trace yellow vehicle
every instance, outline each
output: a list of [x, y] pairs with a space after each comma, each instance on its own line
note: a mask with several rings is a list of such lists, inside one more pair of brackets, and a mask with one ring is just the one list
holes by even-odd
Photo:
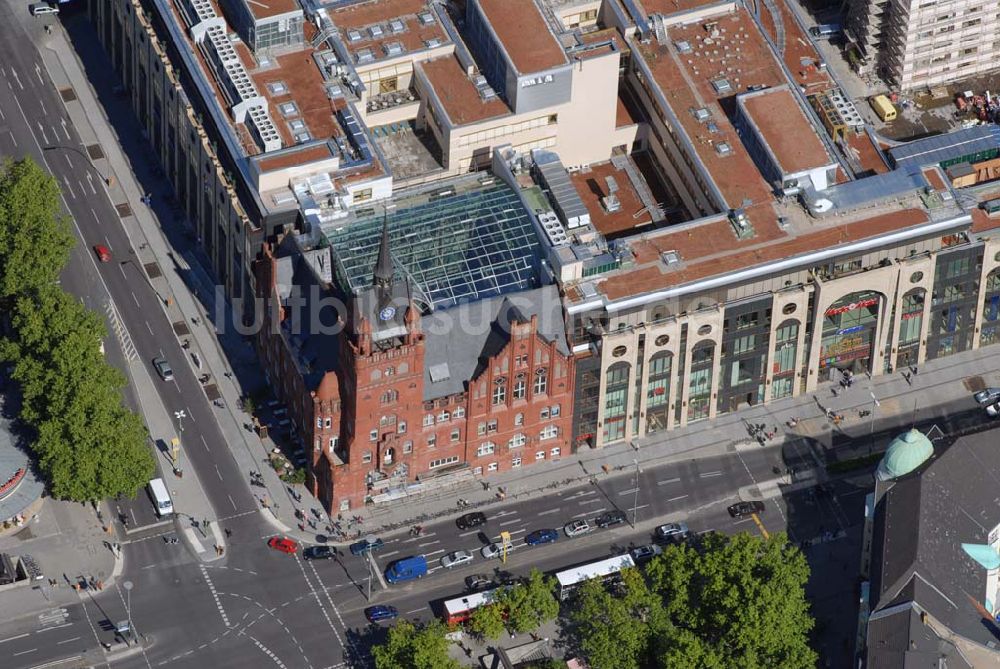
[[896, 119], [897, 115], [897, 110], [889, 99], [884, 95], [878, 95], [870, 98], [870, 103], [875, 112], [883, 122], [890, 122]]

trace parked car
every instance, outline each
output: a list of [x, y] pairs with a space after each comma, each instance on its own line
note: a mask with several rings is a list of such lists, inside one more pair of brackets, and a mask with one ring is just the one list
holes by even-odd
[[[499, 542], [494, 542], [484, 547], [481, 551], [482, 556], [486, 559], [500, 558], [503, 552], [503, 548]], [[512, 543], [506, 543], [506, 551], [508, 554], [512, 552], [514, 548]]]
[[109, 263], [112, 259], [112, 255], [110, 251], [107, 246], [102, 245], [98, 244], [93, 247], [93, 249], [100, 262], [105, 263]]
[[152, 363], [157, 372], [164, 381], [171, 381], [174, 377], [172, 369], [169, 363], [165, 358], [158, 357], [153, 359]]
[[306, 548], [303, 552], [303, 558], [311, 560], [328, 560], [336, 557], [336, 550], [329, 546], [321, 545]]
[[369, 622], [374, 623], [387, 620], [395, 619], [398, 615], [398, 611], [395, 607], [388, 605], [376, 605], [364, 609], [365, 616]]
[[1000, 416], [1000, 402], [993, 404], [986, 407], [986, 413], [991, 417], [995, 417]]
[[449, 569], [453, 567], [462, 565], [472, 561], [474, 557], [470, 551], [460, 550], [448, 554], [441, 558], [440, 562], [443, 567]]
[[35, 3], [30, 5], [29, 6], [29, 11], [31, 15], [35, 16], [57, 14], [59, 13], [59, 7], [45, 3]]
[[294, 540], [282, 537], [273, 537], [268, 540], [268, 546], [273, 549], [288, 554], [295, 554], [298, 550], [298, 545]]
[[678, 523], [670, 523], [662, 525], [656, 528], [656, 536], [658, 540], [674, 543], [684, 542], [690, 533], [687, 524], [679, 521]]
[[626, 522], [626, 517], [625, 513], [619, 510], [615, 510], [604, 513], [595, 519], [595, 524], [600, 528], [605, 528]]
[[564, 530], [565, 534], [570, 538], [579, 536], [590, 532], [592, 529], [587, 521], [582, 519], [571, 522], [565, 525]]
[[1000, 401], [1000, 388], [988, 387], [974, 394], [974, 398], [977, 403], [981, 405], [985, 405], [994, 404]]
[[556, 541], [560, 534], [554, 529], [539, 529], [528, 534], [525, 538], [525, 543], [530, 546], [542, 545]]
[[739, 518], [753, 514], [760, 514], [764, 512], [765, 506], [761, 501], [754, 500], [752, 501], [745, 501], [734, 504], [728, 507], [728, 511], [731, 517], [735, 518]]
[[456, 525], [460, 530], [464, 530], [477, 527], [484, 525], [487, 521], [485, 514], [478, 512], [472, 512], [459, 517], [456, 521]]
[[380, 550], [384, 547], [384, 543], [381, 538], [377, 538], [372, 542], [365, 538], [348, 546], [350, 551], [354, 556], [359, 556], [367, 552], [374, 552]]
[[652, 559], [658, 555], [662, 554], [663, 550], [659, 545], [653, 544], [640, 546], [631, 550], [630, 553], [633, 559], [637, 563], [643, 563]]
[[487, 589], [494, 585], [493, 580], [488, 576], [484, 574], [474, 574], [465, 578], [465, 585], [469, 590], [474, 592]]

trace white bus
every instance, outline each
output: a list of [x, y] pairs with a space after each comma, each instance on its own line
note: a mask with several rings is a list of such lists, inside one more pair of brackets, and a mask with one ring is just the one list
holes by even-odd
[[617, 577], [621, 570], [626, 568], [635, 567], [635, 563], [630, 554], [625, 554], [585, 564], [558, 572], [556, 576], [559, 588], [559, 594], [560, 600], [565, 600], [584, 582], [592, 579], [599, 578], [606, 582]]
[[173, 508], [171, 498], [163, 480], [159, 477], [150, 481], [148, 487], [150, 495], [156, 509], [156, 513], [160, 518], [173, 514]]

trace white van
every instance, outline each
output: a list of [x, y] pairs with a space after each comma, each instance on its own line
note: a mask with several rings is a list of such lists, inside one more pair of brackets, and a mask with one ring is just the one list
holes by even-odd
[[172, 502], [165, 484], [161, 478], [157, 478], [150, 481], [148, 486], [150, 495], [156, 509], [157, 515], [162, 518], [167, 516], [173, 514], [173, 509]]

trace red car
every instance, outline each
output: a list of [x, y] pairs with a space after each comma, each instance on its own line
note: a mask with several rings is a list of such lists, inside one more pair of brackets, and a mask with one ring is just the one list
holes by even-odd
[[293, 539], [274, 537], [268, 540], [268, 546], [283, 553], [294, 554], [298, 551], [298, 545]]
[[110, 262], [112, 258], [110, 250], [106, 246], [102, 245], [95, 245], [93, 248], [97, 256], [102, 263], [106, 263]]

